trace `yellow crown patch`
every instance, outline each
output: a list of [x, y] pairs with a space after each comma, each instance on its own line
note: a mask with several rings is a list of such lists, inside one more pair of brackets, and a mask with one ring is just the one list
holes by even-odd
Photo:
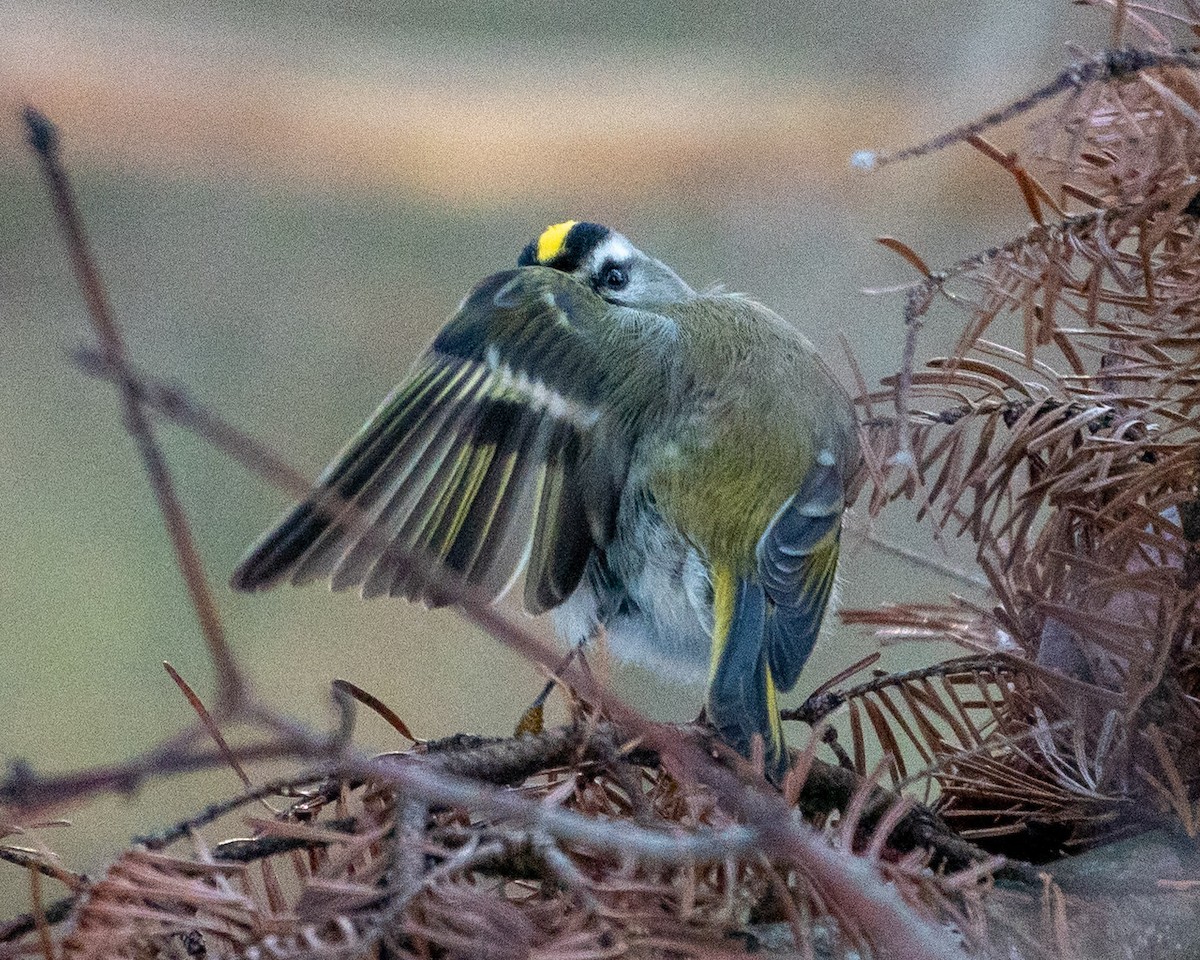
[[545, 264], [552, 260], [562, 252], [568, 234], [578, 221], [568, 220], [548, 227], [539, 237], [537, 243], [537, 259], [540, 264]]

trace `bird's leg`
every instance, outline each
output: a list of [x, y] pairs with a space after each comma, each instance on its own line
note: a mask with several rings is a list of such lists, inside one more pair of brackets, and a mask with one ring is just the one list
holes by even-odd
[[540, 733], [544, 728], [544, 706], [550, 694], [560, 682], [559, 675], [577, 656], [580, 660], [581, 668], [590, 679], [591, 670], [582, 648], [596, 639], [603, 627], [597, 625], [585, 641], [572, 647], [551, 673], [551, 677], [530, 705], [522, 714], [515, 729], [515, 735], [519, 736], [528, 733]]

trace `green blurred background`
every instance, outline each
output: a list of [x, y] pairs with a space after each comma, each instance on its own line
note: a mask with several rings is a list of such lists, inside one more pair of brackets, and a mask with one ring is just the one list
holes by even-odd
[[[65, 4], [0, 0], [0, 746], [0, 755], [58, 771], [122, 759], [191, 719], [160, 663], [169, 659], [205, 696], [212, 693], [202, 642], [157, 511], [111, 390], [73, 370], [67, 354], [92, 337], [36, 167], [22, 145], [18, 107], [32, 101], [58, 122], [96, 252], [136, 363], [174, 381], [313, 475], [376, 405], [476, 279], [508, 265], [544, 224], [570, 218], [609, 222], [699, 286], [720, 282], [753, 294], [805, 328], [843, 375], [842, 336], [872, 381], [894, 369], [902, 336], [898, 297], [866, 297], [860, 289], [912, 280], [911, 270], [871, 241], [880, 232], [901, 236], [937, 265], [1021, 231], [1027, 219], [1010, 178], [966, 148], [869, 176], [851, 174], [846, 159], [859, 146], [899, 146], [971, 117], [1044, 81], [1071, 59], [1064, 43], [1096, 44], [1108, 30], [1103, 12], [1043, 0], [816, 3], [494, 3], [277, 0]], [[446, 613], [310, 590], [235, 597], [224, 584], [242, 549], [287, 505], [282, 495], [190, 436], [164, 425], [160, 433], [236, 648], [265, 695], [315, 723], [328, 722], [328, 681], [345, 676], [389, 702], [421, 736], [508, 730], [541, 682], [535, 671]], [[154, 829], [238, 787], [225, 770], [148, 785], [133, 800], [108, 798], [65, 813], [77, 825], [43, 834], [73, 868], [95, 871], [135, 832]], [[962, 586], [904, 566], [852, 538], [842, 572], [844, 606], [940, 598]], [[874, 648], [873, 639], [831, 624], [792, 700]], [[698, 698], [623, 672], [617, 680], [636, 703], [680, 720], [695, 714]], [[28, 878], [0, 864], [0, 919], [25, 907]], [[879, 532], [914, 548], [930, 548], [903, 508], [882, 518]], [[960, 317], [936, 315], [924, 341], [931, 352], [944, 348]], [[381, 722], [363, 717], [361, 740], [381, 750], [398, 746]], [[919, 665], [943, 651], [889, 649], [884, 666]], [[993, 135], [1007, 145], [1022, 133], [1020, 126]]]

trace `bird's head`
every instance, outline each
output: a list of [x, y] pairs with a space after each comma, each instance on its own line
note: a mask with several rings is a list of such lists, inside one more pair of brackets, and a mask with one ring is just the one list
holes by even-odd
[[694, 291], [666, 265], [636, 248], [621, 234], [599, 224], [569, 220], [548, 227], [525, 247], [518, 260], [519, 267], [543, 266], [569, 273], [604, 299], [614, 304], [635, 307], [652, 307], [658, 304], [677, 302], [694, 296]]

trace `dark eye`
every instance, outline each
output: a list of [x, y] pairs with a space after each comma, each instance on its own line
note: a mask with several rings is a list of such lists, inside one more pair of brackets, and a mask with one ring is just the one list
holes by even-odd
[[603, 269], [601, 279], [602, 286], [610, 290], [621, 290], [627, 286], [630, 278], [628, 269], [617, 265], [608, 265]]

